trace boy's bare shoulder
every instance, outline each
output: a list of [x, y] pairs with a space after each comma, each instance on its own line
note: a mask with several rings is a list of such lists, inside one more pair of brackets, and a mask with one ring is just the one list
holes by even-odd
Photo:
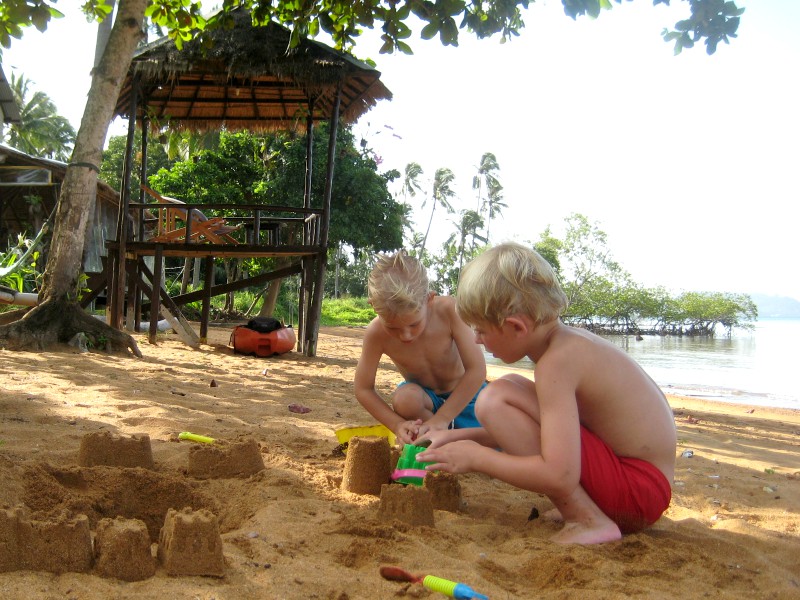
[[581, 359], [597, 353], [608, 352], [607, 343], [600, 337], [586, 330], [559, 323], [548, 337], [545, 349], [537, 362], [537, 366], [548, 365], [558, 366], [563, 362], [572, 364]]
[[448, 320], [453, 318], [456, 314], [456, 302], [454, 297], [450, 296], [433, 296], [433, 304], [434, 312], [438, 315], [447, 318]]

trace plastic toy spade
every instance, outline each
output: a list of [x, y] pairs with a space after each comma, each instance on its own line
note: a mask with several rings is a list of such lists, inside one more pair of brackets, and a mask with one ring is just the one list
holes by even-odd
[[415, 583], [421, 583], [424, 587], [443, 594], [447, 596], [461, 600], [467, 600], [471, 599], [480, 600], [488, 600], [487, 596], [476, 592], [466, 585], [429, 575], [423, 576], [417, 576], [399, 567], [393, 566], [383, 566], [379, 568], [382, 577], [388, 580]]
[[178, 437], [180, 440], [184, 440], [196, 442], [200, 443], [213, 444], [216, 440], [213, 438], [196, 434], [189, 432], [181, 432]]

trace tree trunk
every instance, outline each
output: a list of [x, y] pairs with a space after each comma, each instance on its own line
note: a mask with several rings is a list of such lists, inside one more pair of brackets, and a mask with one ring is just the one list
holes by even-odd
[[92, 72], [92, 82], [70, 164], [67, 170], [58, 200], [53, 235], [43, 280], [40, 304], [19, 321], [0, 329], [0, 339], [10, 348], [45, 348], [48, 344], [67, 342], [77, 332], [105, 328], [97, 333], [98, 339], [109, 340], [111, 350], [129, 349], [141, 357], [134, 340], [128, 335], [113, 329], [83, 312], [77, 303], [84, 245], [88, 221], [94, 213], [97, 179], [105, 140], [119, 93], [137, 44], [144, 36], [142, 25], [148, 0], [120, 0], [118, 13], [101, 60]]
[[86, 313], [77, 302], [51, 302], [41, 304], [32, 310], [22, 319], [0, 328], [0, 345], [10, 350], [42, 351], [56, 344], [66, 344], [78, 333], [84, 333], [91, 347], [109, 352], [123, 352], [129, 350], [137, 357], [143, 357], [135, 341], [129, 334], [110, 327], [102, 321]]
[[265, 295], [263, 304], [258, 316], [272, 316], [274, 313], [282, 282], [282, 279], [277, 279], [270, 282]]

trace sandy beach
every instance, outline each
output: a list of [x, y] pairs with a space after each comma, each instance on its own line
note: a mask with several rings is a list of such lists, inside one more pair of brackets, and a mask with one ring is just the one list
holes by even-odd
[[[464, 583], [493, 599], [572, 598], [747, 598], [800, 598], [800, 411], [734, 405], [670, 396], [678, 432], [677, 469], [671, 508], [652, 528], [613, 543], [592, 547], [558, 546], [548, 540], [559, 526], [531, 515], [551, 508], [547, 498], [474, 474], [460, 476], [461, 506], [459, 511], [435, 510], [433, 527], [379, 518], [380, 498], [341, 490], [345, 458], [334, 432], [340, 428], [374, 423], [353, 397], [352, 383], [363, 330], [358, 328], [322, 328], [315, 359], [294, 352], [269, 358], [235, 355], [229, 345], [230, 327], [211, 327], [208, 344], [192, 351], [172, 334], [161, 334], [157, 346], [136, 334], [143, 359], [67, 350], [39, 353], [0, 351], [0, 507], [25, 506], [30, 519], [45, 521], [85, 513], [93, 532], [101, 518], [143, 518], [156, 542], [159, 524], [169, 508], [206, 509], [218, 518], [224, 561], [222, 576], [171, 576], [159, 562], [150, 578], [127, 582], [90, 571], [57, 573], [29, 570], [0, 572], [0, 598], [94, 600], [152, 598], [181, 600], [308, 599], [445, 598], [416, 584], [383, 580], [378, 569], [387, 564]], [[177, 439], [184, 430], [226, 441], [255, 440], [265, 468], [246, 476], [197, 478], [188, 469], [190, 449], [197, 444]], [[154, 469], [78, 465], [82, 439], [99, 432], [150, 438]], [[388, 360], [378, 374], [379, 391], [388, 396], [400, 378]], [[502, 373], [502, 368], [490, 367], [490, 379]]]

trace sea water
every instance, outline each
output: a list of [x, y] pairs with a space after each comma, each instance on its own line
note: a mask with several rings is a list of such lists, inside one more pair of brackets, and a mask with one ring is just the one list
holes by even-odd
[[[617, 345], [635, 359], [666, 393], [743, 404], [800, 409], [800, 387], [796, 373], [800, 371], [796, 349], [800, 335], [800, 319], [764, 319], [756, 321], [754, 330], [735, 329], [729, 337], [726, 329], [720, 329], [715, 337], [644, 336], [639, 342], [634, 336], [605, 336], [608, 340]], [[509, 366], [522, 369], [532, 369], [534, 365], [530, 360], [525, 359]], [[490, 355], [486, 353], [487, 364], [503, 364]]]

